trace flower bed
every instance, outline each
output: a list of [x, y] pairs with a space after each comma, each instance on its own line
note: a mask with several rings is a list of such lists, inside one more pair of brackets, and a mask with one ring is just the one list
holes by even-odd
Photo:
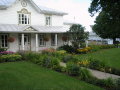
[[85, 54], [91, 51], [92, 48], [90, 47], [85, 47], [87, 48], [77, 49], [77, 53], [81, 54]]
[[[80, 80], [82, 80], [91, 84], [93, 84], [104, 88], [108, 90], [117, 90], [119, 88], [119, 84], [118, 82], [119, 80], [114, 81], [114, 80], [110, 78], [106, 79], [98, 79], [93, 76], [92, 75], [86, 68], [83, 68], [83, 66], [86, 67], [95, 66], [91, 68], [94, 68], [99, 69], [105, 67], [104, 64], [98, 61], [94, 60], [85, 60], [77, 62], [79, 61], [74, 57], [73, 57], [74, 55], [69, 56], [69, 55], [66, 57], [63, 58], [67, 59], [67, 66], [65, 67], [60, 66], [60, 61], [61, 61], [58, 57], [51, 55], [47, 54], [43, 54], [32, 52], [28, 52], [23, 54], [22, 55], [23, 58], [24, 56], [24, 60], [33, 62], [34, 63], [43, 67], [49, 68], [56, 71], [65, 73], [66, 74], [76, 78]], [[69, 57], [71, 58], [68, 58]]]
[[112, 67], [107, 66], [105, 63], [99, 60], [91, 59], [86, 59], [84, 60], [80, 60], [77, 64], [82, 67], [85, 67], [90, 68], [96, 70], [98, 70], [104, 72], [113, 74], [118, 75], [120, 75], [120, 70], [117, 69]]
[[22, 57], [21, 55], [13, 54], [6, 54], [8, 55], [3, 55], [0, 57], [0, 61], [1, 63], [4, 62], [9, 62], [20, 61]]
[[2, 51], [1, 53], [0, 51], [0, 55], [12, 54], [16, 53], [15, 52], [9, 51]]

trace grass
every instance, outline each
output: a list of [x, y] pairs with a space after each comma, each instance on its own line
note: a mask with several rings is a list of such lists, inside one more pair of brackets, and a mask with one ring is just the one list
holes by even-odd
[[120, 69], [120, 48], [111, 48], [113, 49], [108, 49], [102, 50], [92, 53], [85, 54], [81, 55], [78, 55], [79, 59], [81, 59], [81, 60], [85, 58], [94, 58], [98, 60], [102, 61], [108, 65], [108, 66], [113, 67], [119, 69]]
[[41, 67], [37, 65], [33, 64], [29, 62], [13, 62], [11, 63], [4, 63], [0, 64], [0, 90], [103, 90], [103, 89], [93, 85], [80, 81], [76, 79], [60, 73], [44, 68]]

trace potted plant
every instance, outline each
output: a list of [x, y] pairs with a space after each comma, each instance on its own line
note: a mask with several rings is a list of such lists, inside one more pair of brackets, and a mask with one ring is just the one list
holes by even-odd
[[44, 41], [47, 41], [45, 42], [49, 41], [49, 37], [44, 37]]
[[8, 37], [8, 42], [14, 42], [15, 40], [15, 38], [13, 37]]
[[64, 37], [63, 35], [62, 40], [66, 42], [68, 39], [65, 35]]

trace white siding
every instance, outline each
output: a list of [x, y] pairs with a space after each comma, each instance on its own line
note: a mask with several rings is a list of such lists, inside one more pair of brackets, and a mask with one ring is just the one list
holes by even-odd
[[63, 26], [63, 16], [60, 16], [52, 15], [52, 26]]
[[14, 37], [15, 39], [15, 41], [13, 42], [9, 42], [8, 51], [12, 51], [15, 52], [19, 50], [18, 35], [19, 34], [9, 34], [10, 37]]
[[[7, 9], [5, 10], [0, 10], [0, 24], [18, 24], [18, 16], [17, 11], [21, 11], [19, 10], [23, 9], [24, 7], [21, 6], [21, 2], [20, 1], [16, 3]], [[30, 13], [31, 11], [31, 25], [39, 25], [44, 26], [45, 24], [45, 15], [43, 14], [38, 13], [30, 3], [29, 4], [28, 2], [27, 7], [25, 7], [25, 9], [27, 9]], [[63, 16], [52, 15], [52, 25], [55, 26], [62, 26], [63, 24]]]

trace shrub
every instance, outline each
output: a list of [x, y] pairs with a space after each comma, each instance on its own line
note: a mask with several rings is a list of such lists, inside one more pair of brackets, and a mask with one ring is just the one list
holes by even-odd
[[100, 45], [100, 49], [104, 49], [115, 48], [115, 45]]
[[66, 72], [66, 70], [67, 72], [66, 67], [62, 67], [61, 65], [61, 72]]
[[92, 49], [91, 51], [97, 51], [101, 49], [104, 49], [115, 48], [115, 45], [90, 45], [89, 47], [93, 48]]
[[0, 52], [7, 51], [7, 48], [0, 48]]
[[62, 68], [61, 68], [59, 60], [60, 61], [59, 59], [54, 57], [44, 56], [43, 61], [42, 59], [42, 64], [40, 64], [44, 67], [50, 68], [57, 71], [61, 71]]
[[62, 54], [62, 55], [67, 53], [66, 52], [65, 50], [60, 50], [58, 51], [57, 52], [57, 53]]
[[42, 49], [42, 54], [50, 54], [57, 51], [53, 48], [48, 48], [43, 50]]
[[59, 51], [54, 50], [56, 49], [50, 48], [48, 49], [46, 49], [42, 50], [42, 54], [45, 55], [45, 54], [51, 56], [58, 57], [56, 58], [62, 59], [62, 58], [65, 54], [67, 52], [63, 50]]
[[64, 57], [63, 55], [62, 61], [66, 63], [69, 61], [72, 61], [73, 57], [72, 55], [65, 55]]
[[67, 73], [72, 76], [79, 76], [79, 71], [80, 69], [78, 65], [72, 62], [68, 62], [67, 65], [66, 70], [67, 68]]
[[51, 53], [47, 54], [51, 57], [51, 56], [54, 57], [58, 58], [58, 59], [62, 60], [62, 58], [67, 54], [62, 54], [56, 51], [56, 52]]
[[74, 53], [75, 51], [74, 47], [73, 47], [69, 45], [65, 45], [60, 47], [59, 46], [58, 50], [64, 50], [68, 52], [69, 53]]
[[25, 52], [23, 55], [24, 59], [28, 61], [34, 61], [34, 59], [38, 59], [39, 58], [39, 54], [34, 52]]
[[0, 58], [0, 62], [10, 62], [17, 61], [21, 60], [22, 56], [21, 55], [13, 54], [10, 54], [6, 55], [2, 55]]
[[111, 68], [111, 73], [113, 74], [120, 75], [120, 70], [115, 68]]
[[107, 78], [109, 79], [96, 79], [96, 85], [106, 88], [109, 90], [113, 90], [114, 87], [115, 89], [115, 84], [113, 79], [111, 78]]
[[113, 88], [115, 85], [115, 84], [112, 78], [109, 78], [105, 80], [104, 83], [105, 85], [104, 86], [109, 88]]
[[77, 49], [77, 53], [84, 54], [85, 54], [91, 51], [91, 47], [85, 47], [87, 48]]
[[55, 65], [51, 68], [54, 70], [60, 72], [62, 72], [62, 69], [63, 67], [59, 65]]
[[115, 82], [116, 86], [116, 90], [120, 90], [120, 78], [118, 78]]
[[101, 61], [93, 59], [91, 60], [90, 61], [89, 68], [90, 66], [90, 68], [102, 71], [105, 71], [105, 63]]
[[79, 74], [79, 78], [82, 80], [86, 80], [85, 81], [92, 77], [93, 77], [89, 70], [88, 70], [85, 68], [80, 68]]
[[100, 50], [100, 49], [99, 45], [91, 45], [88, 47], [91, 47], [91, 50], [92, 52]]
[[51, 58], [47, 56], [45, 56], [42, 61], [42, 66], [45, 67], [50, 68], [52, 66], [51, 63]]

